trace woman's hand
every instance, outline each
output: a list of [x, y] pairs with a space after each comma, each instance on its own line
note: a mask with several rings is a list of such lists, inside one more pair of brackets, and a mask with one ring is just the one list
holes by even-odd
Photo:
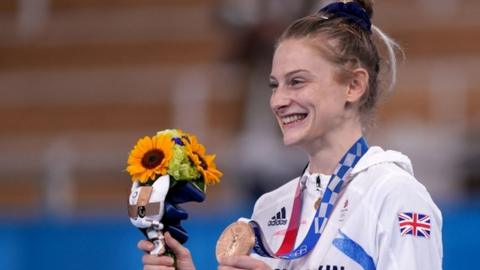
[[142, 240], [138, 242], [138, 248], [146, 252], [146, 254], [142, 257], [142, 261], [144, 265], [144, 270], [172, 270], [176, 269], [183, 270], [195, 270], [195, 266], [194, 266], [190, 251], [182, 245], [177, 241], [167, 232], [164, 236], [166, 244], [175, 255], [176, 257], [176, 267], [175, 267], [173, 258], [168, 256], [160, 256], [150, 255], [149, 252], [154, 249], [154, 245], [150, 241]]
[[228, 257], [225, 257], [220, 260], [220, 263], [218, 267], [218, 270], [271, 270], [271, 269], [267, 264], [262, 261], [253, 258], [249, 256], [232, 256]]

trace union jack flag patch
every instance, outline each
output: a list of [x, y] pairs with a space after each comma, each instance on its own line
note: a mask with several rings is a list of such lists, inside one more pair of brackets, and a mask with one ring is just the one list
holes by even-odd
[[431, 226], [430, 216], [423, 214], [412, 212], [402, 212], [398, 214], [400, 228], [400, 232], [402, 236], [410, 235], [428, 238], [430, 238], [430, 234]]

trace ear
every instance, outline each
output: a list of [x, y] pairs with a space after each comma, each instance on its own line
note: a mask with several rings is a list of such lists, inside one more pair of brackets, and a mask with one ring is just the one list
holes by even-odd
[[347, 94], [347, 102], [352, 103], [354, 103], [360, 100], [360, 99], [365, 93], [368, 87], [369, 77], [369, 75], [367, 71], [363, 68], [357, 68], [352, 71], [352, 76], [350, 81], [348, 85]]

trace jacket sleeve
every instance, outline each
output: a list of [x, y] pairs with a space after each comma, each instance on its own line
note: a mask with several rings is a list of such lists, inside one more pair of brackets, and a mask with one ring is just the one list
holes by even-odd
[[383, 270], [396, 270], [407, 269], [411, 270], [438, 269], [442, 269], [442, 258], [443, 254], [441, 233], [442, 227], [442, 219], [441, 212], [434, 203], [424, 186], [419, 183], [412, 176], [397, 175], [390, 178], [388, 182], [388, 188], [379, 212], [376, 244], [378, 259], [376, 269]]

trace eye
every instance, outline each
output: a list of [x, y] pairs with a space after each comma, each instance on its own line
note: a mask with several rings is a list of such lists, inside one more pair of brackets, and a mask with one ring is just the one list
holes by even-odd
[[273, 91], [275, 91], [278, 86], [278, 82], [274, 81], [270, 81], [269, 84], [269, 88]]
[[301, 87], [305, 82], [305, 80], [301, 78], [295, 77], [296, 78], [292, 78], [289, 82], [289, 85], [295, 88]]

